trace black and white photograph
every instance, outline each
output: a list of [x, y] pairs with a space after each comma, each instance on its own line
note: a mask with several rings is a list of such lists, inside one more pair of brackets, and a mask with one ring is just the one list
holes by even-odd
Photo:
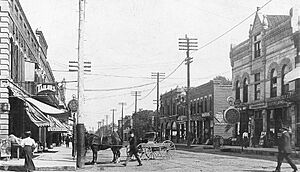
[[300, 167], [300, 0], [119, 0], [0, 0], [0, 171], [41, 172], [59, 171], [72, 172], [152, 172], [297, 172]]

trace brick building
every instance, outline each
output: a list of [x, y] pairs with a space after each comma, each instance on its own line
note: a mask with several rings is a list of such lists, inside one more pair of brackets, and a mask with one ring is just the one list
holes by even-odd
[[[203, 143], [214, 135], [213, 131], [214, 127], [214, 118], [216, 114], [222, 114], [224, 110], [228, 108], [228, 104], [226, 99], [233, 94], [231, 92], [232, 88], [231, 84], [223, 84], [218, 80], [213, 80], [197, 87], [191, 88], [190, 93], [190, 100], [191, 106], [190, 110], [191, 118], [190, 116], [191, 135], [194, 143]], [[186, 123], [187, 125], [185, 94], [184, 89], [180, 88], [177, 88], [161, 95], [161, 128], [163, 139], [170, 139], [176, 142], [186, 142]]]
[[[253, 147], [254, 145], [271, 146], [277, 144], [277, 135], [279, 128], [283, 125], [288, 125], [292, 130], [292, 139], [299, 147], [299, 122], [300, 118], [299, 111], [299, 98], [293, 101], [290, 98], [295, 96], [296, 91], [299, 92], [299, 81], [295, 80], [290, 82], [286, 82], [285, 76], [296, 67], [299, 62], [299, 51], [300, 47], [299, 40], [299, 14], [297, 8], [292, 8], [289, 15], [262, 15], [257, 11], [253, 24], [250, 27], [248, 39], [234, 46], [232, 45], [230, 51], [230, 57], [232, 69], [233, 87], [233, 94], [236, 100], [236, 104], [241, 111], [241, 120], [237, 129], [237, 133], [241, 133], [245, 130], [250, 133], [250, 143]], [[264, 142], [260, 142], [260, 134], [266, 134], [267, 138]]]
[[[6, 138], [9, 134], [13, 134], [18, 137], [22, 137], [23, 132], [31, 129], [33, 138], [44, 146], [46, 146], [46, 140], [50, 143], [55, 136], [59, 137], [61, 132], [67, 132], [62, 123], [54, 118], [50, 115], [65, 114], [69, 113], [65, 110], [58, 109], [55, 107], [65, 107], [62, 99], [64, 92], [64, 87], [58, 87], [47, 59], [47, 50], [48, 46], [45, 37], [41, 31], [33, 31], [21, 7], [19, 0], [1, 0], [0, 3], [0, 106], [0, 139]], [[44, 103], [34, 98], [44, 98]], [[55, 100], [53, 101], [46, 101], [48, 100]]]

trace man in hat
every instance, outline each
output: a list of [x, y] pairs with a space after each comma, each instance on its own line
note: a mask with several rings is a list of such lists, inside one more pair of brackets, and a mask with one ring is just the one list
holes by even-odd
[[290, 157], [290, 155], [292, 152], [290, 136], [289, 129], [287, 127], [283, 127], [280, 129], [281, 135], [278, 140], [278, 153], [277, 166], [274, 172], [280, 172], [280, 168], [284, 158], [285, 158], [287, 162], [288, 162], [295, 172], [297, 171], [297, 167], [296, 166], [292, 161]]
[[138, 166], [142, 166], [141, 160], [140, 159], [137, 153], [138, 153], [137, 144], [133, 131], [131, 130], [129, 133], [129, 150], [127, 158], [124, 164], [123, 164], [125, 167], [132, 156], [133, 155], [135, 156], [139, 164], [138, 165]]
[[34, 170], [35, 170], [35, 166], [32, 160], [33, 156], [33, 151], [36, 147], [36, 145], [35, 141], [31, 138], [30, 139], [31, 133], [31, 131], [26, 131], [25, 133], [25, 137], [21, 142], [21, 146], [23, 147], [25, 155], [25, 161], [24, 165], [26, 172], [30, 172]]

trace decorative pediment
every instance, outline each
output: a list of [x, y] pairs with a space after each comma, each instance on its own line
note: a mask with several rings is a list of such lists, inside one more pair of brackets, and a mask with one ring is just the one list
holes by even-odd
[[262, 14], [261, 14], [257, 12], [255, 16], [255, 17], [252, 27], [251, 33], [252, 35], [260, 32], [263, 30], [263, 26], [264, 26], [263, 22], [263, 18]]

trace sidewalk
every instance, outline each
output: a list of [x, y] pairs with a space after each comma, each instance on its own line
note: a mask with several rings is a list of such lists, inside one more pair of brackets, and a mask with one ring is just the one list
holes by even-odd
[[[63, 146], [57, 147], [55, 147], [47, 152], [37, 153], [34, 154], [35, 158], [34, 157], [33, 161], [36, 167], [36, 171], [75, 171], [76, 169], [76, 160], [73, 160], [72, 153], [72, 148], [66, 148], [64, 144]], [[20, 159], [14, 158], [7, 161], [3, 160], [0, 161], [0, 172], [1, 170], [8, 171], [24, 171], [24, 159]]]
[[[233, 152], [240, 153], [242, 152], [248, 154], [264, 155], [273, 156], [277, 154], [278, 150], [277, 148], [269, 148], [255, 147], [251, 147], [243, 148], [243, 152], [241, 146], [234, 146], [225, 145], [223, 146], [219, 147], [220, 151], [227, 152]], [[192, 144], [190, 150], [200, 151], [204, 149], [214, 149], [213, 145], [202, 145]], [[293, 150], [292, 155], [292, 157], [296, 158], [300, 158], [300, 151]], [[187, 149], [187, 145], [185, 144], [181, 144], [175, 143], [176, 147], [178, 148], [182, 148]]]

